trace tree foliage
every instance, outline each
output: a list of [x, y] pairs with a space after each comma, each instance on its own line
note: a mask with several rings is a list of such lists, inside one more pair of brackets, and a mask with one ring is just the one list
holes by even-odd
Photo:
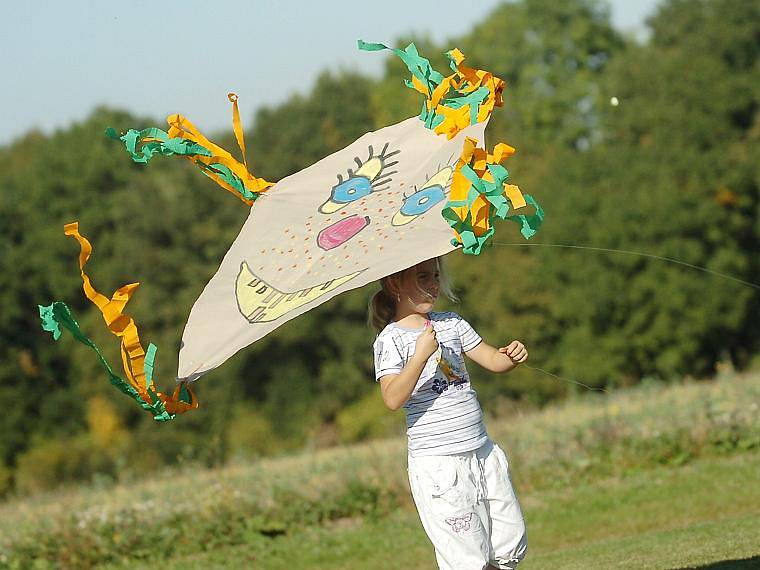
[[[466, 35], [444, 46], [411, 37], [439, 71], [446, 68], [444, 52], [457, 45], [473, 66], [493, 71], [508, 82], [504, 109], [497, 110], [487, 132], [490, 144], [503, 140], [519, 148], [509, 165], [513, 182], [540, 198], [548, 218], [534, 246], [525, 246], [509, 223], [498, 228], [496, 244], [476, 259], [454, 253], [447, 259], [462, 300], [457, 309], [493, 344], [520, 337], [530, 347], [532, 365], [566, 378], [600, 386], [621, 386], [649, 378], [710, 375], [721, 360], [745, 367], [760, 351], [760, 296], [757, 290], [648, 257], [556, 248], [557, 243], [629, 250], [678, 259], [754, 282], [760, 281], [760, 124], [758, 120], [760, 9], [752, 0], [669, 0], [650, 20], [651, 37], [642, 45], [624, 39], [611, 26], [607, 9], [594, 0], [527, 0], [502, 5]], [[76, 262], [77, 245], [62, 236], [62, 225], [77, 218], [96, 249], [88, 268], [99, 290], [108, 293], [135, 279], [144, 283], [129, 306], [146, 340], [159, 346], [158, 383], [171, 386], [183, 322], [248, 213], [183, 161], [157, 160], [148, 168], [134, 164], [102, 134], [105, 127], [148, 127], [161, 122], [101, 107], [85, 121], [48, 136], [33, 132], [0, 150], [0, 426], [0, 473], [19, 467], [25, 490], [97, 472], [115, 476], [189, 458], [216, 464], [239, 452], [270, 453], [310, 443], [319, 445], [396, 432], [403, 419], [382, 417], [373, 401], [371, 333], [364, 323], [371, 286], [342, 296], [282, 327], [201, 380], [202, 410], [160, 427], [109, 387], [90, 352], [67, 337], [55, 344], [40, 330], [35, 305], [65, 299], [112, 363], [119, 360], [116, 344], [82, 294]], [[310, 92], [257, 113], [248, 137], [256, 174], [277, 181], [350, 143], [363, 133], [417, 113], [422, 102], [401, 84], [408, 72], [391, 57], [378, 80], [347, 72], [323, 72]], [[571, 386], [539, 371], [524, 368], [505, 377], [471, 370], [485, 408], [496, 414], [508, 398], [540, 403], [565, 395]], [[217, 137], [228, 149], [234, 146], [231, 133]], [[112, 439], [113, 425], [131, 437]]]

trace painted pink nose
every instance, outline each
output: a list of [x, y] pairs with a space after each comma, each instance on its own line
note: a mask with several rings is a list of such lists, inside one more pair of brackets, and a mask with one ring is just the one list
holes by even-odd
[[367, 216], [359, 216], [354, 214], [331, 225], [321, 230], [317, 237], [317, 245], [324, 250], [329, 250], [339, 246], [348, 241], [370, 224], [370, 218]]

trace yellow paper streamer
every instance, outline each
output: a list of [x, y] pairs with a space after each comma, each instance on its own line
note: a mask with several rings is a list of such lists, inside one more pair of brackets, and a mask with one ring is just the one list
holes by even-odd
[[[127, 380], [145, 402], [151, 404], [152, 400], [147, 390], [145, 374], [145, 353], [140, 340], [138, 330], [133, 318], [123, 313], [124, 308], [139, 285], [139, 283], [128, 284], [116, 290], [110, 299], [95, 289], [88, 275], [83, 270], [92, 252], [92, 244], [79, 232], [78, 221], [64, 225], [64, 234], [75, 238], [80, 246], [79, 263], [84, 292], [87, 298], [98, 307], [109, 330], [120, 339], [120, 349], [123, 367]], [[179, 399], [182, 386], [178, 385], [172, 396], [157, 392], [157, 396], [163, 401], [168, 412], [174, 414], [197, 408], [198, 402], [189, 385], [186, 386], [191, 402], [184, 402]]]

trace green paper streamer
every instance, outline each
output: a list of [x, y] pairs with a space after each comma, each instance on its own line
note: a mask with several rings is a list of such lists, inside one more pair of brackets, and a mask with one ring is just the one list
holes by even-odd
[[[430, 99], [434, 91], [443, 80], [444, 76], [432, 68], [428, 59], [421, 56], [414, 43], [410, 43], [405, 49], [392, 48], [380, 43], [370, 43], [359, 39], [357, 43], [359, 49], [365, 51], [373, 51], [390, 50], [400, 58], [412, 75], [418, 79], [427, 88], [427, 98]], [[479, 107], [487, 98], [490, 92], [487, 87], [481, 87], [473, 92], [467, 93], [452, 88], [446, 97], [442, 98], [440, 105], [452, 109], [458, 109], [466, 105], [470, 105], [470, 124], [476, 124]], [[433, 130], [446, 119], [443, 115], [427, 109], [424, 101], [419, 117], [428, 129]], [[450, 61], [450, 65], [454, 72], [459, 72], [454, 59], [448, 51], [446, 54]], [[414, 89], [413, 83], [408, 79], [404, 81], [407, 87]]]
[[[126, 150], [134, 162], [146, 164], [157, 154], [164, 156], [213, 156], [212, 152], [204, 146], [189, 140], [177, 137], [170, 138], [167, 132], [157, 128], [149, 128], [139, 131], [130, 128], [124, 135], [120, 136], [114, 128], [110, 127], [105, 130], [106, 137], [122, 141]], [[238, 192], [245, 200], [256, 200], [259, 194], [246, 188], [244, 182], [226, 165], [215, 163], [208, 165], [196, 160], [195, 163], [206, 176], [217, 175]], [[145, 138], [150, 139], [159, 139], [143, 142]]]
[[243, 181], [226, 166], [218, 163], [207, 165], [197, 160], [195, 164], [196, 164], [204, 174], [210, 177], [210, 173], [216, 174], [232, 187], [246, 199], [254, 200], [258, 197], [258, 193], [255, 193], [245, 188]]
[[157, 351], [157, 347], [152, 343], [150, 343], [147, 349], [144, 364], [144, 369], [146, 380], [146, 389], [150, 391], [152, 384], [152, 379], [154, 371], [154, 366], [155, 356]]
[[[48, 306], [38, 305], [43, 330], [52, 332], [54, 340], [58, 340], [61, 335], [60, 327], [62, 326], [71, 333], [74, 338], [94, 351], [107, 374], [111, 383], [122, 392], [138, 402], [143, 409], [149, 411], [156, 421], [168, 421], [174, 419], [174, 415], [167, 412], [163, 403], [158, 396], [154, 388], [149, 387], [148, 393], [152, 401], [151, 405], [146, 403], [129, 383], [116, 374], [95, 343], [82, 332], [78, 323], [73, 316], [68, 306], [64, 302], [57, 301]], [[154, 349], [150, 363], [152, 372], [153, 359], [155, 355], [155, 347], [151, 344]], [[146, 367], [148, 361], [146, 355]]]
[[[121, 140], [134, 162], [146, 164], [156, 154], [167, 156], [190, 156], [195, 155], [212, 156], [211, 152], [201, 145], [189, 140], [176, 137], [172, 138], [163, 130], [156, 128], [149, 128], [138, 131], [134, 129], [130, 129], [120, 137], [115, 129], [108, 127], [105, 132], [106, 136], [115, 140]], [[143, 142], [145, 138], [160, 139]]]
[[535, 213], [529, 216], [523, 215], [517, 215], [508, 216], [504, 219], [520, 224], [521, 228], [521, 233], [526, 239], [530, 239], [536, 233], [543, 222], [544, 218], [544, 211], [531, 195], [525, 194], [524, 197], [527, 203], [531, 205], [535, 208]]
[[59, 339], [62, 333], [58, 324], [53, 315], [53, 306], [44, 306], [38, 305], [39, 315], [42, 321], [42, 328], [46, 331], [51, 332], [55, 341]]

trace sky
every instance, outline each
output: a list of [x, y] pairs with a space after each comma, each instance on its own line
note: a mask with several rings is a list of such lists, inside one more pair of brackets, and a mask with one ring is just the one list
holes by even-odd
[[[259, 106], [280, 104], [295, 92], [307, 93], [319, 73], [326, 69], [350, 69], [373, 75], [380, 75], [386, 55], [358, 51], [356, 39], [392, 44], [398, 37], [423, 34], [439, 44], [468, 32], [473, 25], [483, 20], [500, 0], [388, 0], [362, 3], [355, 0], [290, 1], [260, 0], [181, 0], [114, 2], [91, 0], [68, 0], [64, 2], [9, 2], [4, 6], [0, 50], [3, 63], [4, 86], [0, 91], [0, 145], [6, 145], [33, 128], [48, 133], [86, 118], [100, 104], [160, 120], [177, 111], [191, 119], [205, 133], [230, 128], [231, 118], [227, 92], [237, 92], [244, 126]], [[621, 30], [642, 37], [645, 19], [661, 0], [609, 0], [614, 25]]]

